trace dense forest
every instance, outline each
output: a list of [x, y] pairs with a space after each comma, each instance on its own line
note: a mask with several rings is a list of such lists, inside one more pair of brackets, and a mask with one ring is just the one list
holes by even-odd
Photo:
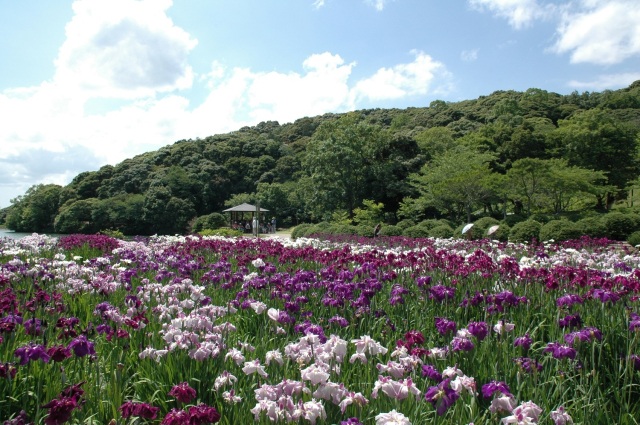
[[375, 212], [375, 219], [393, 225], [404, 220], [445, 219], [454, 226], [486, 216], [500, 221], [510, 215], [523, 219], [542, 215], [583, 217], [621, 206], [633, 208], [632, 188], [640, 184], [640, 80], [626, 88], [614, 91], [558, 94], [535, 88], [522, 92], [501, 90], [477, 99], [457, 102], [434, 101], [427, 107], [400, 109], [375, 109], [301, 118], [292, 123], [264, 122], [232, 132], [194, 140], [182, 140], [154, 151], [77, 175], [69, 185], [35, 185], [0, 212], [0, 220], [10, 229], [29, 232], [82, 233], [116, 230], [128, 235], [189, 233], [197, 221], [241, 202], [259, 203], [284, 225], [325, 222], [352, 223]]

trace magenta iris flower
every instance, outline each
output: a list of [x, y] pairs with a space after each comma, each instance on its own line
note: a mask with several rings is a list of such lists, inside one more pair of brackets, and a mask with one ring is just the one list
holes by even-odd
[[168, 395], [175, 397], [179, 401], [183, 403], [188, 403], [196, 397], [196, 390], [189, 386], [187, 382], [183, 382], [173, 386], [171, 390], [169, 391]]
[[161, 423], [163, 425], [189, 425], [189, 419], [190, 419], [189, 415], [186, 411], [173, 408], [165, 416]]
[[345, 421], [341, 421], [340, 424], [341, 425], [363, 425], [359, 420], [359, 419], [355, 417], [351, 417], [353, 418], [350, 418]]
[[202, 425], [214, 423], [218, 422], [220, 420], [221, 416], [215, 408], [204, 404], [200, 404], [198, 405], [189, 407], [189, 425]]
[[67, 347], [63, 345], [55, 345], [57, 346], [52, 346], [47, 349], [47, 353], [53, 361], [57, 362], [61, 362], [67, 358], [71, 357], [71, 350]]
[[147, 403], [127, 401], [120, 406], [119, 409], [123, 418], [128, 418], [134, 416], [146, 419], [150, 419], [152, 420], [157, 418], [157, 415], [160, 409]]

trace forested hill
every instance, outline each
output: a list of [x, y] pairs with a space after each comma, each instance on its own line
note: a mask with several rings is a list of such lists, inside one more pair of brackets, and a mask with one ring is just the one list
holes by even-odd
[[625, 89], [595, 93], [557, 94], [534, 88], [524, 92], [500, 91], [472, 100], [456, 102], [433, 101], [427, 108], [375, 109], [302, 118], [287, 124], [268, 122], [203, 139], [183, 140], [110, 166], [78, 174], [68, 186], [35, 185], [0, 214], [9, 229], [32, 232], [93, 233], [110, 228], [131, 235], [187, 233], [195, 218], [214, 213], [239, 202], [256, 202], [273, 213], [282, 224], [336, 220], [348, 221], [359, 208], [383, 205], [385, 221], [444, 217], [462, 223], [480, 213], [497, 215], [513, 212], [523, 215], [605, 209], [626, 198], [628, 188], [637, 183], [640, 167], [638, 148], [640, 141], [640, 80]]

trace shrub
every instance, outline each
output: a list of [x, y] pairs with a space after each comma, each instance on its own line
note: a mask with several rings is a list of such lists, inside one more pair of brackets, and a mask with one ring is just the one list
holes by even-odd
[[508, 226], [512, 227], [516, 224], [523, 221], [526, 221], [527, 219], [525, 216], [517, 214], [508, 214], [502, 221], [508, 225]]
[[540, 222], [533, 220], [527, 220], [515, 224], [511, 229], [509, 233], [509, 240], [515, 242], [530, 242], [535, 239], [539, 239], [539, 235], [542, 225]]
[[443, 224], [440, 220], [436, 219], [426, 219], [417, 224], [419, 226], [426, 229], [426, 230], [430, 230]]
[[464, 239], [479, 239], [483, 237], [481, 230], [477, 229], [474, 225], [463, 234], [462, 232], [464, 228], [468, 223], [463, 223], [454, 229], [453, 234], [453, 238]]
[[442, 224], [433, 228], [428, 231], [428, 236], [434, 238], [451, 238], [453, 235], [453, 231], [452, 227], [446, 224]]
[[635, 247], [639, 245], [640, 245], [640, 231], [635, 231], [628, 237], [627, 242], [631, 245]]
[[590, 217], [586, 217], [581, 219], [576, 222], [576, 225], [582, 235], [587, 235], [596, 238], [604, 237], [607, 236], [607, 230], [603, 220], [601, 216], [592, 216]]
[[373, 237], [374, 235], [374, 226], [367, 225], [365, 224], [360, 224], [362, 225], [353, 226], [355, 231], [355, 234], [359, 236], [366, 237]]
[[401, 236], [402, 234], [402, 228], [396, 225], [382, 225], [379, 235], [382, 236]]
[[403, 229], [402, 236], [413, 238], [425, 238], [429, 236], [428, 233], [429, 230], [421, 226], [417, 225], [406, 228], [407, 229]]
[[489, 228], [495, 225], [499, 225], [499, 221], [492, 217], [482, 217], [474, 222], [474, 226], [473, 229], [475, 229], [474, 235], [480, 235], [477, 237], [481, 238], [490, 237], [486, 234]]
[[626, 237], [638, 229], [638, 222], [636, 214], [627, 214], [619, 212], [610, 212], [612, 213], [605, 214], [602, 219], [607, 232], [606, 236], [611, 239], [620, 241], [622, 240], [626, 240]]
[[331, 226], [327, 227], [323, 233], [333, 234], [340, 235], [353, 235], [357, 234], [357, 230], [356, 226], [344, 224], [332, 224]]
[[198, 233], [206, 229], [217, 229], [228, 225], [227, 218], [223, 214], [217, 213], [211, 213], [211, 214], [200, 216], [195, 219], [192, 225], [192, 230], [194, 233]]
[[527, 219], [536, 221], [542, 224], [544, 224], [552, 220], [551, 216], [547, 214], [538, 213], [534, 213]]
[[406, 230], [407, 228], [412, 227], [416, 225], [416, 222], [410, 219], [404, 219], [400, 221], [395, 225], [398, 227], [402, 230]]
[[545, 224], [540, 229], [540, 240], [544, 241], [553, 240], [557, 242], [575, 239], [578, 239], [581, 235], [580, 230], [576, 224], [567, 220], [552, 220]]
[[306, 233], [313, 225], [308, 223], [304, 223], [297, 226], [292, 230], [291, 237], [294, 240], [300, 237], [305, 237], [307, 233]]
[[101, 234], [105, 235], [118, 239], [124, 239], [125, 235], [119, 230], [109, 229], [105, 229], [107, 230], [102, 230], [98, 233]]
[[507, 242], [509, 238], [509, 235], [511, 228], [506, 222], [499, 222], [498, 224], [499, 226], [497, 230], [493, 233], [491, 235], [487, 235], [487, 238], [493, 240], [497, 240], [503, 242]]

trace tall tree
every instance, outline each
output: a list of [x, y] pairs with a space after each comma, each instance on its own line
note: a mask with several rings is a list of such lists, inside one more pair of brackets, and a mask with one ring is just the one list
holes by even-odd
[[479, 153], [472, 149], [461, 146], [445, 152], [423, 167], [420, 173], [412, 177], [413, 183], [426, 201], [426, 205], [431, 205], [455, 218], [462, 218], [461, 214], [468, 222], [471, 221], [473, 211], [489, 202], [495, 195], [491, 187], [490, 180], [491, 171], [489, 167], [490, 162], [494, 159], [493, 155], [485, 153]]
[[6, 221], [7, 227], [13, 230], [23, 232], [54, 232], [54, 221], [60, 205], [60, 195], [62, 191], [62, 187], [54, 184], [40, 185], [35, 185], [28, 189], [25, 195], [12, 200], [13, 206], [7, 216]]
[[639, 143], [638, 132], [635, 128], [618, 120], [608, 111], [597, 109], [592, 109], [575, 114], [570, 119], [559, 121], [559, 127], [552, 136], [554, 144], [553, 151], [556, 155], [566, 159], [570, 165], [605, 172], [609, 183], [618, 190], [607, 193], [606, 199], [600, 196], [599, 202], [601, 207], [609, 207], [618, 195], [624, 195], [624, 190], [628, 182], [634, 179], [640, 171], [640, 164], [638, 152]]
[[346, 115], [335, 121], [326, 121], [318, 127], [309, 146], [303, 164], [303, 168], [308, 174], [312, 188], [311, 201], [317, 216], [330, 216], [334, 211], [341, 209], [345, 211], [352, 217], [354, 209], [361, 204], [367, 193], [367, 183], [370, 179], [372, 172], [372, 166], [379, 156], [384, 143], [384, 133], [379, 127], [367, 124], [359, 120], [357, 115], [352, 113]]

